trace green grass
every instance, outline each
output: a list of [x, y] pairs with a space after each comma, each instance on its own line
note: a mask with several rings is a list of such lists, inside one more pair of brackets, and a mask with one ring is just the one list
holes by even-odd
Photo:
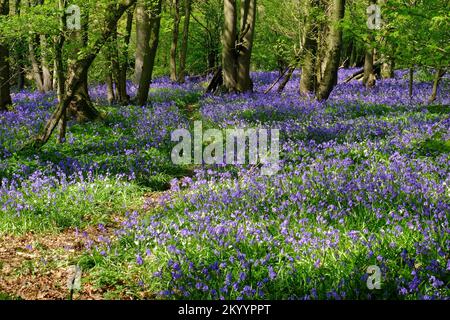
[[21, 300], [20, 298], [12, 296], [6, 293], [0, 292], [0, 301], [5, 300]]
[[[220, 288], [224, 283], [223, 273], [202, 279], [201, 268], [212, 264], [218, 260], [227, 261], [236, 254], [236, 248], [254, 260], [264, 258], [269, 251], [275, 255], [270, 263], [277, 268], [278, 277], [264, 287], [269, 299], [285, 299], [291, 297], [302, 297], [314, 288], [319, 292], [318, 298], [328, 298], [325, 293], [335, 289], [348, 291], [347, 299], [366, 299], [369, 294], [376, 299], [416, 299], [417, 295], [399, 296], [397, 284], [398, 279], [412, 279], [411, 272], [401, 257], [402, 249], [413, 254], [416, 244], [424, 240], [422, 234], [409, 226], [406, 220], [394, 225], [403, 229], [399, 233], [383, 219], [376, 216], [375, 212], [355, 203], [353, 206], [338, 197], [346, 197], [330, 187], [313, 194], [314, 185], [301, 189], [297, 186], [304, 186], [303, 178], [299, 176], [285, 182], [291, 195], [297, 192], [306, 196], [301, 207], [289, 207], [282, 213], [293, 217], [287, 229], [294, 234], [310, 232], [320, 239], [327, 230], [338, 230], [341, 237], [340, 246], [325, 249], [305, 248], [304, 256], [292, 262], [296, 272], [292, 273], [291, 262], [285, 257], [299, 254], [285, 244], [282, 252], [277, 248], [270, 248], [245, 241], [235, 244], [234, 234], [227, 239], [232, 245], [225, 247], [207, 242], [209, 237], [180, 237], [179, 230], [172, 230], [173, 244], [185, 252], [181, 255], [172, 254], [154, 238], [135, 240], [141, 235], [141, 231], [131, 232], [112, 245], [111, 253], [104, 258], [96, 251], [86, 253], [79, 262], [90, 274], [96, 286], [109, 288], [109, 297], [118, 297], [123, 291], [134, 297], [162, 298], [159, 292], [173, 289], [174, 282], [171, 276], [170, 261], [181, 263], [183, 275], [189, 274], [189, 262], [193, 262], [198, 269], [195, 279], [190, 276], [183, 278], [186, 284], [202, 280], [212, 288]], [[318, 164], [329, 159], [351, 159], [354, 163], [346, 167], [327, 166], [319, 172], [310, 167], [308, 174], [317, 177], [346, 177], [343, 181], [353, 181], [356, 168], [366, 162], [371, 162], [363, 172], [369, 177], [376, 174], [378, 166], [389, 165], [391, 152], [383, 152], [383, 148], [389, 148], [387, 140], [398, 133], [387, 131], [378, 136], [349, 137], [346, 132], [329, 137], [343, 144], [357, 142], [349, 150], [338, 153], [295, 151], [280, 156], [288, 161]], [[243, 227], [266, 222], [265, 217], [269, 216], [267, 229], [274, 237], [274, 241], [282, 241], [280, 212], [270, 212], [289, 198], [276, 198], [275, 193], [279, 185], [274, 185], [259, 196], [257, 201], [253, 198], [237, 200], [222, 206], [219, 195], [216, 199], [216, 211], [209, 217], [221, 221], [233, 220], [232, 215], [238, 212], [249, 215], [238, 226]], [[413, 110], [383, 106], [363, 106], [350, 109], [343, 117], [343, 121], [351, 121], [362, 117], [371, 118], [407, 128], [411, 117], [427, 120], [436, 120], [442, 112], [423, 114], [419, 108]], [[186, 200], [190, 197], [182, 192], [173, 198], [171, 204], [165, 208], [141, 213], [144, 226], [148, 225], [153, 217], [158, 217], [161, 230], [171, 230], [173, 225], [190, 226], [182, 212], [202, 212], [201, 204], [196, 207]], [[398, 207], [403, 205], [411, 212], [423, 210], [421, 198], [399, 191], [394, 200], [379, 198], [375, 206], [384, 215], [395, 213]], [[380, 265], [377, 256], [381, 256], [388, 272], [383, 276], [383, 291], [368, 291], [363, 277], [369, 265]], [[412, 150], [421, 150], [426, 154], [444, 154], [450, 152], [448, 142], [435, 136], [411, 146]], [[341, 208], [351, 208], [342, 221], [330, 219], [325, 211], [311, 213], [304, 209], [310, 205], [319, 207], [321, 203], [333, 204]], [[220, 195], [229, 191], [230, 185], [214, 182], [195, 192], [206, 197], [211, 194]], [[284, 115], [275, 113], [269, 117], [253, 111], [247, 111], [240, 114], [243, 119], [267, 122], [285, 119]], [[248, 276], [253, 288], [257, 287], [257, 281], [267, 277], [267, 267], [254, 267]], [[432, 257], [443, 260], [435, 253], [416, 257], [414, 268], [419, 272], [427, 273], [419, 267], [429, 265]], [[370, 237], [372, 256], [366, 245], [353, 242], [348, 233], [355, 230], [368, 242]], [[194, 289], [188, 299], [214, 299], [209, 293]], [[145, 251], [146, 247], [151, 249], [151, 256], [145, 257], [143, 266], [136, 265], [136, 253]], [[231, 263], [226, 269], [235, 280], [244, 268]], [[420, 292], [432, 295], [434, 290], [429, 284], [423, 283]], [[402, 178], [400, 173], [393, 181], [395, 190], [401, 190]], [[240, 294], [236, 291], [226, 293], [225, 298], [235, 298]], [[378, 140], [380, 148], [369, 148], [368, 143]], [[323, 216], [326, 224], [318, 226], [317, 215]], [[154, 272], [164, 271], [166, 275], [161, 278], [153, 277]], [[181, 294], [174, 292], [172, 298], [184, 298]], [[307, 224], [299, 224], [300, 219], [309, 219]], [[316, 267], [314, 261], [320, 257], [320, 266]], [[294, 138], [305, 139], [312, 138], [299, 135]], [[248, 202], [254, 205], [250, 211], [247, 206]], [[446, 238], [437, 238], [443, 245]], [[432, 176], [437, 181], [442, 177]], [[331, 114], [339, 111], [327, 110]], [[141, 280], [145, 285], [137, 285]], [[208, 205], [205, 198], [204, 208]], [[447, 275], [444, 281], [450, 281]]]
[[23, 194], [23, 202], [29, 206], [18, 213], [13, 210], [3, 210], [0, 214], [0, 234], [21, 234], [32, 231], [38, 233], [48, 231], [58, 232], [70, 227], [76, 227], [80, 228], [101, 223], [106, 224], [112, 221], [113, 217], [122, 214], [131, 207], [139, 207], [142, 203], [142, 197], [145, 190], [135, 184], [113, 179], [103, 179], [87, 183], [81, 183], [70, 185], [62, 189], [58, 187], [37, 193], [32, 193], [30, 189], [20, 189]]

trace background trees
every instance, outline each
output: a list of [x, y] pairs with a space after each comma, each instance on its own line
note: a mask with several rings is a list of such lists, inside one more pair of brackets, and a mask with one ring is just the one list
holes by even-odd
[[[0, 111], [7, 109], [7, 106], [11, 104], [10, 87], [9, 83], [10, 81], [10, 72], [9, 53], [9, 49], [6, 43], [3, 42], [0, 35]], [[5, 16], [9, 15], [9, 0], [0, 0], [0, 15]]]
[[[310, 95], [320, 100], [327, 100], [337, 82], [337, 72], [340, 67], [362, 67], [348, 81], [356, 79], [369, 88], [376, 85], [376, 78], [388, 78], [393, 76], [394, 67], [422, 71], [434, 84], [429, 101], [433, 103], [438, 93], [438, 87], [449, 65], [449, 5], [441, 1], [399, 0], [360, 1], [350, 0], [286, 0], [281, 3], [269, 0], [130, 0], [117, 2], [109, 0], [96, 1], [90, 0], [72, 2], [81, 8], [81, 30], [67, 30], [66, 23], [68, 2], [64, 0], [1, 0], [0, 35], [0, 109], [4, 111], [11, 102], [10, 91], [27, 87], [43, 92], [56, 91], [59, 101], [70, 95], [69, 110], [79, 120], [91, 120], [99, 118], [100, 114], [90, 100], [88, 86], [89, 82], [106, 82], [109, 103], [124, 105], [135, 103], [143, 106], [147, 103], [150, 85], [154, 76], [168, 75], [172, 81], [182, 83], [187, 75], [204, 75], [216, 72], [215, 80], [228, 92], [241, 92], [252, 91], [251, 70], [278, 70], [280, 74], [278, 92], [282, 91], [296, 69], [301, 71], [299, 90], [302, 95]], [[375, 31], [367, 27], [367, 6], [375, 3], [381, 7], [382, 23]], [[133, 80], [137, 87], [136, 95], [131, 97], [127, 91], [127, 80]], [[82, 61], [85, 66], [77, 71], [76, 65]], [[111, 19], [118, 11], [122, 14]]]

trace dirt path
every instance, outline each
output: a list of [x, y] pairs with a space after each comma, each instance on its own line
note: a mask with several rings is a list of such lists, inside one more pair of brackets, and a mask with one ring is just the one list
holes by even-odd
[[[103, 236], [114, 240], [114, 232], [120, 225], [124, 218], [119, 216], [111, 219], [115, 222], [105, 226], [91, 226], [81, 231], [71, 228], [57, 234], [39, 234], [29, 233], [22, 236], [4, 236], [0, 238], [0, 296], [30, 300], [41, 300], [68, 299], [70, 295], [67, 283], [71, 272], [70, 267], [77, 264], [78, 258], [85, 252], [87, 247], [97, 244]], [[91, 283], [83, 282], [82, 289], [74, 294], [73, 299], [92, 299], [99, 300], [103, 299], [104, 289], [95, 288]], [[163, 193], [153, 193], [146, 196], [144, 212], [156, 206]], [[85, 273], [83, 279], [89, 278]]]
[[[68, 229], [58, 234], [34, 234], [30, 233], [19, 237], [15, 236], [5, 236], [0, 241], [0, 292], [11, 296], [23, 299], [66, 299], [70, 296], [67, 284], [70, 274], [70, 266], [76, 264], [77, 259], [89, 244], [96, 242], [99, 236], [107, 236], [112, 234], [111, 228], [90, 227], [80, 233], [73, 229]], [[102, 299], [101, 291], [95, 289], [88, 283], [84, 283], [81, 290], [73, 296], [77, 299]]]

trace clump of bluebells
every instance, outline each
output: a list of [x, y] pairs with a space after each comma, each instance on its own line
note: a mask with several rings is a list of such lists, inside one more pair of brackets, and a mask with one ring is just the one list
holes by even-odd
[[[58, 145], [52, 140], [42, 151], [31, 155], [18, 152], [22, 144], [41, 129], [56, 102], [53, 95], [23, 92], [14, 94], [15, 110], [0, 114], [0, 233], [83, 226], [83, 222], [102, 222], [105, 215], [129, 210], [122, 225], [115, 233], [116, 241], [105, 236], [89, 249], [80, 263], [86, 263], [101, 285], [116, 286], [118, 280], [138, 297], [143, 293], [150, 297], [204, 299], [379, 299], [388, 298], [411, 299], [447, 299], [450, 295], [449, 215], [450, 209], [450, 119], [447, 106], [450, 102], [449, 78], [444, 79], [435, 107], [425, 104], [431, 88], [429, 83], [415, 83], [414, 96], [410, 98], [402, 72], [397, 72], [395, 79], [381, 81], [370, 91], [356, 82], [338, 85], [327, 104], [301, 98], [297, 95], [298, 73], [281, 94], [262, 94], [277, 76], [273, 73], [254, 73], [255, 93], [242, 95], [204, 96], [199, 102], [200, 117], [217, 128], [262, 126], [281, 130], [281, 171], [275, 176], [262, 176], [251, 166], [230, 167], [206, 166], [197, 169], [193, 177], [171, 180], [171, 190], [157, 203], [142, 204], [140, 200], [146, 188], [155, 186], [155, 178], [165, 186], [173, 176], [183, 175], [183, 169], [170, 164], [170, 132], [176, 128], [188, 128], [189, 107], [199, 99], [201, 87], [197, 80], [181, 85], [172, 84], [166, 77], [152, 83], [151, 105], [103, 108], [108, 115], [104, 124], [70, 124], [66, 144]], [[381, 269], [381, 290], [369, 290], [367, 268], [374, 265]], [[101, 104], [105, 101], [105, 86], [91, 87], [91, 96]], [[353, 70], [342, 70], [339, 76], [343, 80]], [[130, 82], [127, 89], [133, 95], [136, 89]], [[138, 211], [130, 211], [128, 207], [144, 207]]]
[[[446, 146], [450, 139], [450, 114], [429, 108], [425, 102], [430, 90], [430, 84], [415, 83], [415, 96], [411, 100], [407, 94], [407, 84], [398, 73], [396, 79], [380, 81], [374, 90], [366, 90], [359, 83], [339, 84], [327, 104], [301, 99], [296, 92], [297, 80], [288, 86], [284, 95], [261, 94], [277, 76], [273, 73], [257, 73], [255, 77], [256, 93], [246, 95], [206, 96], [199, 102], [203, 118], [222, 128], [232, 126], [246, 127], [259, 125], [282, 130], [282, 170], [275, 176], [260, 176], [259, 171], [245, 165], [229, 172], [221, 167], [206, 166], [198, 169], [194, 177], [173, 180], [171, 190], [151, 212], [130, 212], [122, 226], [116, 233], [119, 241], [99, 246], [86, 255], [94, 258], [96, 266], [93, 272], [103, 279], [112, 273], [128, 278], [130, 288], [163, 298], [220, 299], [448, 299], [450, 295], [450, 225], [450, 154]], [[367, 286], [369, 266], [378, 266], [381, 271], [381, 290], [371, 290]], [[450, 103], [449, 84], [445, 79], [438, 103], [444, 105]], [[351, 71], [343, 70], [340, 75], [341, 80]]]
[[[107, 214], [121, 212], [133, 202], [140, 202], [139, 198], [146, 188], [164, 188], [171, 180], [171, 170], [175, 170], [170, 161], [170, 134], [173, 129], [188, 126], [186, 118], [180, 110], [181, 101], [191, 101], [198, 97], [199, 85], [189, 81], [183, 86], [171, 86], [163, 78], [155, 82], [152, 92], [153, 103], [149, 106], [103, 107], [106, 103], [105, 90], [100, 86], [90, 88], [92, 98], [98, 102], [100, 110], [106, 115], [104, 123], [78, 124], [70, 121], [65, 144], [57, 144], [55, 137], [40, 151], [33, 153], [22, 150], [23, 145], [39, 133], [57, 103], [55, 96], [51, 94], [20, 92], [13, 95], [14, 105], [12, 111], [0, 113], [0, 209], [0, 233], [11, 232], [43, 231], [57, 227], [80, 226], [90, 221], [95, 221], [94, 216], [103, 217]], [[133, 93], [134, 87], [130, 82], [129, 91]]]

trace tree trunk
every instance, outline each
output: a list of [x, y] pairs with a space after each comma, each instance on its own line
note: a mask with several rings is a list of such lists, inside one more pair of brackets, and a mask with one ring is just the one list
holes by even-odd
[[290, 67], [287, 73], [277, 89], [278, 94], [279, 93], [282, 93], [284, 90], [286, 86], [292, 77], [293, 74], [296, 68], [294, 67]]
[[445, 70], [442, 68], [440, 68], [436, 70], [435, 77], [433, 84], [432, 93], [428, 101], [428, 103], [432, 103], [436, 100], [439, 84], [441, 80], [445, 73]]
[[45, 35], [41, 35], [40, 37], [41, 49], [41, 54], [42, 74], [43, 88], [45, 92], [48, 92], [53, 90], [53, 83], [52, 74], [49, 67], [48, 50], [47, 44], [47, 40]]
[[170, 78], [173, 82], [177, 81], [177, 60], [176, 62], [177, 55], [178, 39], [179, 35], [180, 13], [180, 6], [179, 1], [181, 0], [173, 0], [174, 10], [174, 22], [172, 32], [172, 39], [170, 53]]
[[253, 91], [253, 84], [250, 77], [251, 57], [255, 30], [257, 6], [256, 5], [256, 0], [246, 0], [241, 2], [241, 21], [240, 34], [238, 40], [238, 48], [237, 46], [238, 53], [237, 64], [238, 68], [237, 77], [237, 91], [240, 92]]
[[[0, 43], [0, 111], [4, 111], [7, 110], [7, 106], [11, 105], [12, 103], [10, 92], [10, 73], [9, 54], [9, 50], [6, 44]], [[0, 14], [5, 16], [9, 15], [9, 0], [0, 0]]]
[[[302, 66], [302, 70], [300, 82], [300, 95], [307, 95], [315, 91], [316, 83], [316, 57], [318, 45], [318, 33], [317, 26], [314, 21], [312, 16], [308, 15], [308, 20], [305, 27], [305, 35], [303, 57]], [[310, 0], [308, 4], [310, 13], [313, 9], [319, 6], [319, 0]]]
[[136, 7], [136, 42], [135, 65], [135, 73], [134, 80], [136, 84], [139, 84], [141, 79], [145, 56], [149, 49], [149, 45], [150, 29], [149, 31], [150, 18], [149, 14], [146, 12], [147, 8], [144, 0], [138, 0]]
[[[107, 98], [109, 105], [113, 105], [116, 101], [116, 98], [114, 90], [114, 83], [113, 78], [112, 71], [108, 71], [107, 73], [106, 80], [107, 94]], [[113, 67], [109, 65], [109, 69]]]
[[[61, 103], [64, 97], [65, 89], [65, 80], [63, 58], [63, 47], [65, 42], [66, 18], [65, 7], [66, 9], [66, 0], [58, 0], [58, 7], [61, 13], [60, 15], [59, 24], [60, 32], [55, 42], [54, 75], [55, 87], [57, 92], [58, 102]], [[59, 124], [59, 131], [58, 142], [61, 143], [65, 142], [65, 138], [67, 125], [67, 112], [64, 112], [61, 117]]]
[[[108, 72], [107, 79], [108, 91], [112, 89], [112, 92], [108, 92], [108, 101], [112, 104], [116, 102], [116, 100], [123, 101], [125, 97], [122, 96], [124, 90], [125, 89], [121, 87], [127, 83], [120, 82], [119, 78], [121, 73], [120, 67], [118, 45], [117, 33], [117, 29], [113, 31], [111, 36], [111, 40], [109, 44], [108, 53], [108, 58], [109, 62], [108, 67], [109, 71]], [[111, 79], [108, 78], [111, 77]]]
[[[91, 100], [89, 95], [88, 84], [88, 68], [78, 75], [78, 81], [80, 81], [80, 84], [75, 91], [73, 95], [73, 99], [69, 105], [68, 113], [70, 116], [75, 117], [78, 122], [84, 122], [98, 119], [100, 115], [99, 111], [95, 108]], [[81, 33], [79, 34], [81, 37], [81, 45], [84, 49], [88, 47], [89, 37], [88, 31], [89, 25], [89, 11], [85, 12], [85, 17], [82, 17]], [[112, 29], [111, 35], [114, 31]]]
[[394, 78], [394, 59], [391, 57], [382, 56], [381, 59], [382, 61], [383, 59], [383, 63], [381, 66], [381, 76], [383, 79], [387, 79]]
[[338, 77], [338, 72], [340, 61], [340, 56], [342, 45], [342, 32], [341, 23], [345, 13], [345, 0], [333, 0], [333, 4], [330, 23], [331, 23], [328, 39], [328, 43], [327, 47], [328, 49], [325, 60], [325, 69], [316, 96], [318, 100], [327, 100], [334, 86], [336, 85]]
[[414, 74], [414, 69], [415, 68], [411, 67], [409, 69], [409, 97], [412, 98], [413, 94], [413, 90]]
[[88, 90], [88, 69], [86, 71], [80, 74], [79, 78], [80, 84], [74, 94], [73, 99], [70, 104], [68, 111], [69, 115], [76, 118], [77, 122], [85, 122], [89, 121], [96, 120], [100, 117], [100, 113], [94, 106], [90, 98]]
[[55, 43], [55, 64], [56, 86], [57, 94], [59, 103], [61, 102], [64, 94], [64, 88], [65, 78], [64, 74], [63, 53], [63, 47], [65, 42], [65, 38], [64, 34], [66, 23], [65, 6], [66, 8], [65, 0], [59, 0], [59, 9], [62, 11], [60, 19], [60, 32]]
[[128, 49], [131, 37], [132, 26], [133, 22], [133, 10], [128, 10], [127, 14], [126, 27], [126, 32], [124, 38], [125, 49], [122, 54], [122, 58], [119, 64], [119, 73], [117, 76], [117, 83], [119, 94], [118, 100], [120, 104], [125, 105], [129, 104], [130, 98], [127, 92], [127, 72], [129, 65], [129, 57], [128, 59], [129, 50]]
[[183, 83], [185, 82], [186, 64], [189, 35], [190, 18], [191, 12], [191, 0], [184, 0], [185, 11], [185, 15], [184, 20], [182, 40], [181, 44], [179, 61], [178, 82]]
[[[372, 43], [374, 39], [374, 36], [370, 29], [369, 32], [369, 42], [366, 46], [364, 65], [364, 69], [363, 84], [368, 88], [375, 86], [376, 81], [376, 77], [374, 71], [374, 53], [375, 51]], [[369, 5], [376, 4], [377, 0], [369, 0]]]
[[80, 86], [83, 84], [83, 75], [87, 74], [89, 68], [104, 44], [108, 39], [115, 28], [119, 19], [128, 8], [136, 3], [136, 0], [129, 0], [109, 5], [107, 9], [109, 13], [106, 17], [105, 27], [93, 45], [91, 51], [80, 57], [71, 64], [69, 68], [64, 97], [53, 114], [52, 115], [41, 134], [33, 141], [32, 145], [36, 148], [42, 147], [48, 140], [68, 108]]
[[[3, 111], [7, 110], [7, 106], [12, 104], [10, 92], [10, 74], [9, 55], [9, 51], [8, 47], [4, 44], [0, 43], [0, 111]], [[6, 16], [9, 15], [9, 0], [0, 0], [0, 15]]]
[[364, 69], [363, 84], [368, 88], [372, 87], [375, 85], [376, 81], [376, 77], [374, 71], [374, 49], [369, 47], [366, 51], [365, 56]]
[[[139, 86], [137, 94], [137, 103], [140, 105], [145, 105], [148, 99], [149, 88], [151, 83], [153, 70], [158, 46], [159, 42], [159, 36], [161, 17], [162, 0], [157, 0], [155, 4], [153, 1], [149, 9], [150, 9], [150, 16], [146, 28], [143, 30], [148, 34], [146, 37], [148, 40], [141, 70], [140, 71], [140, 77]], [[140, 23], [144, 23], [146, 19], [143, 21], [138, 22]]]
[[[25, 51], [24, 48], [24, 44], [23, 39], [17, 39], [17, 44], [15, 47], [16, 70], [17, 78], [17, 86], [18, 90], [23, 90], [25, 86], [25, 74], [24, 57], [23, 52]], [[20, 16], [20, 10], [21, 0], [15, 0], [15, 15]]]
[[224, 16], [223, 45], [222, 59], [223, 73], [223, 83], [226, 91], [231, 92], [236, 91], [237, 83], [237, 71], [236, 58], [237, 56], [235, 47], [237, 35], [236, 25], [237, 21], [237, 7], [236, 0], [224, 0]]
[[36, 48], [39, 43], [39, 35], [32, 35], [30, 39], [28, 44], [29, 48], [29, 57], [32, 67], [32, 74], [35, 81], [36, 89], [42, 92], [45, 92], [44, 87], [43, 78], [40, 64], [37, 57], [36, 52]]

